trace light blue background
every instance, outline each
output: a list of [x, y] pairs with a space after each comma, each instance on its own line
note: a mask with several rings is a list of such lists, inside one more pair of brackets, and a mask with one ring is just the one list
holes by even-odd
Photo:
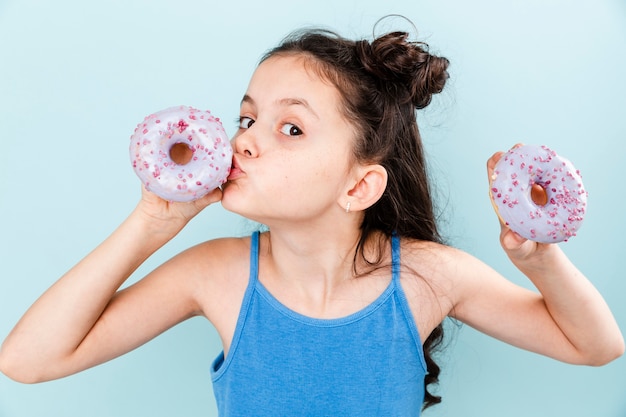
[[[233, 134], [240, 99], [260, 55], [291, 30], [306, 25], [325, 25], [349, 36], [368, 36], [377, 18], [394, 12], [407, 16], [418, 26], [420, 38], [451, 60], [451, 80], [446, 90], [419, 119], [433, 169], [432, 174], [447, 214], [442, 218], [445, 233], [452, 243], [476, 255], [521, 285], [530, 285], [509, 263], [498, 244], [498, 225], [488, 198], [484, 163], [491, 154], [519, 142], [547, 144], [573, 161], [581, 171], [590, 195], [588, 216], [579, 236], [561, 246], [604, 294], [622, 328], [626, 328], [626, 282], [621, 263], [624, 259], [624, 159], [626, 155], [626, 3], [622, 0], [574, 1], [417, 0], [397, 1], [286, 1], [114, 0], [103, 2], [60, 0], [52, 2], [25, 0], [0, 2], [0, 340], [4, 337], [34, 299], [57, 278], [108, 235], [133, 208], [139, 195], [139, 182], [131, 170], [127, 153], [128, 139], [136, 124], [148, 113], [180, 103], [213, 110]], [[75, 376], [39, 385], [20, 385], [0, 375], [0, 417], [50, 416], [215, 416], [208, 365], [221, 348], [213, 328], [202, 319], [192, 319], [124, 357]], [[574, 367], [521, 351], [465, 328], [455, 329], [443, 358], [442, 403], [425, 416], [581, 416], [626, 417], [626, 361], [622, 358], [603, 368]], [[131, 282], [182, 249], [211, 237], [246, 234], [254, 226], [214, 205], [196, 218], [183, 232], [143, 266]]]

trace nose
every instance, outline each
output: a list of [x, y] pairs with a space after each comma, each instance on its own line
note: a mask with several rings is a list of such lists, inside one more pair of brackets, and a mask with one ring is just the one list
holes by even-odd
[[232, 145], [235, 152], [246, 156], [247, 157], [256, 157], [258, 154], [258, 150], [256, 141], [252, 132], [251, 133], [252, 128], [248, 128], [240, 134], [236, 135], [232, 140]]

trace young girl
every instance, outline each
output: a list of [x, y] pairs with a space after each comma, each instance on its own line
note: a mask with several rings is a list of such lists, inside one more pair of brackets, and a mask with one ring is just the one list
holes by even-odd
[[[203, 315], [217, 328], [224, 350], [210, 369], [220, 416], [346, 416], [418, 416], [423, 408], [441, 401], [428, 388], [438, 379], [439, 369], [430, 355], [442, 338], [442, 320], [449, 316], [512, 345], [574, 364], [602, 365], [623, 354], [624, 340], [610, 311], [600, 294], [557, 246], [526, 241], [502, 225], [501, 244], [512, 262], [536, 285], [538, 293], [516, 286], [476, 258], [443, 244], [438, 233], [415, 111], [425, 107], [446, 83], [448, 60], [429, 54], [426, 44], [409, 41], [407, 33], [393, 32], [371, 41], [351, 41], [321, 30], [296, 33], [263, 57], [241, 102], [239, 129], [232, 141], [235, 152], [231, 173], [225, 186], [192, 203], [169, 203], [144, 190], [139, 204], [117, 230], [38, 299], [7, 337], [0, 353], [0, 369], [14, 380], [31, 383], [64, 377], [124, 354], [191, 316]], [[176, 235], [203, 208], [220, 200], [224, 208], [267, 226], [267, 231], [244, 238], [216, 239], [188, 249], [123, 291], [118, 289], [141, 263]], [[488, 176], [502, 153], [496, 153], [487, 162]]]

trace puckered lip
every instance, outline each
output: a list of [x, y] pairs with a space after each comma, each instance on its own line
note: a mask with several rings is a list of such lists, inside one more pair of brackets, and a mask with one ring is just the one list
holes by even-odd
[[229, 181], [236, 179], [245, 174], [245, 172], [241, 167], [238, 160], [236, 155], [233, 155], [232, 162], [232, 164], [229, 175], [227, 179]]

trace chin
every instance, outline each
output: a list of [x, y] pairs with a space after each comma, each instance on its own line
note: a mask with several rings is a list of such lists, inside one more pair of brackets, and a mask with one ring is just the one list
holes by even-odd
[[222, 188], [222, 195], [221, 204], [223, 208], [229, 211], [237, 213], [236, 204], [234, 204], [234, 197], [232, 192], [232, 188], [226, 183]]
[[237, 188], [234, 184], [230, 183], [226, 183], [222, 189], [222, 196], [221, 203], [222, 207], [228, 211], [242, 216], [247, 217], [246, 208], [248, 206], [248, 202], [244, 199], [242, 197]]

